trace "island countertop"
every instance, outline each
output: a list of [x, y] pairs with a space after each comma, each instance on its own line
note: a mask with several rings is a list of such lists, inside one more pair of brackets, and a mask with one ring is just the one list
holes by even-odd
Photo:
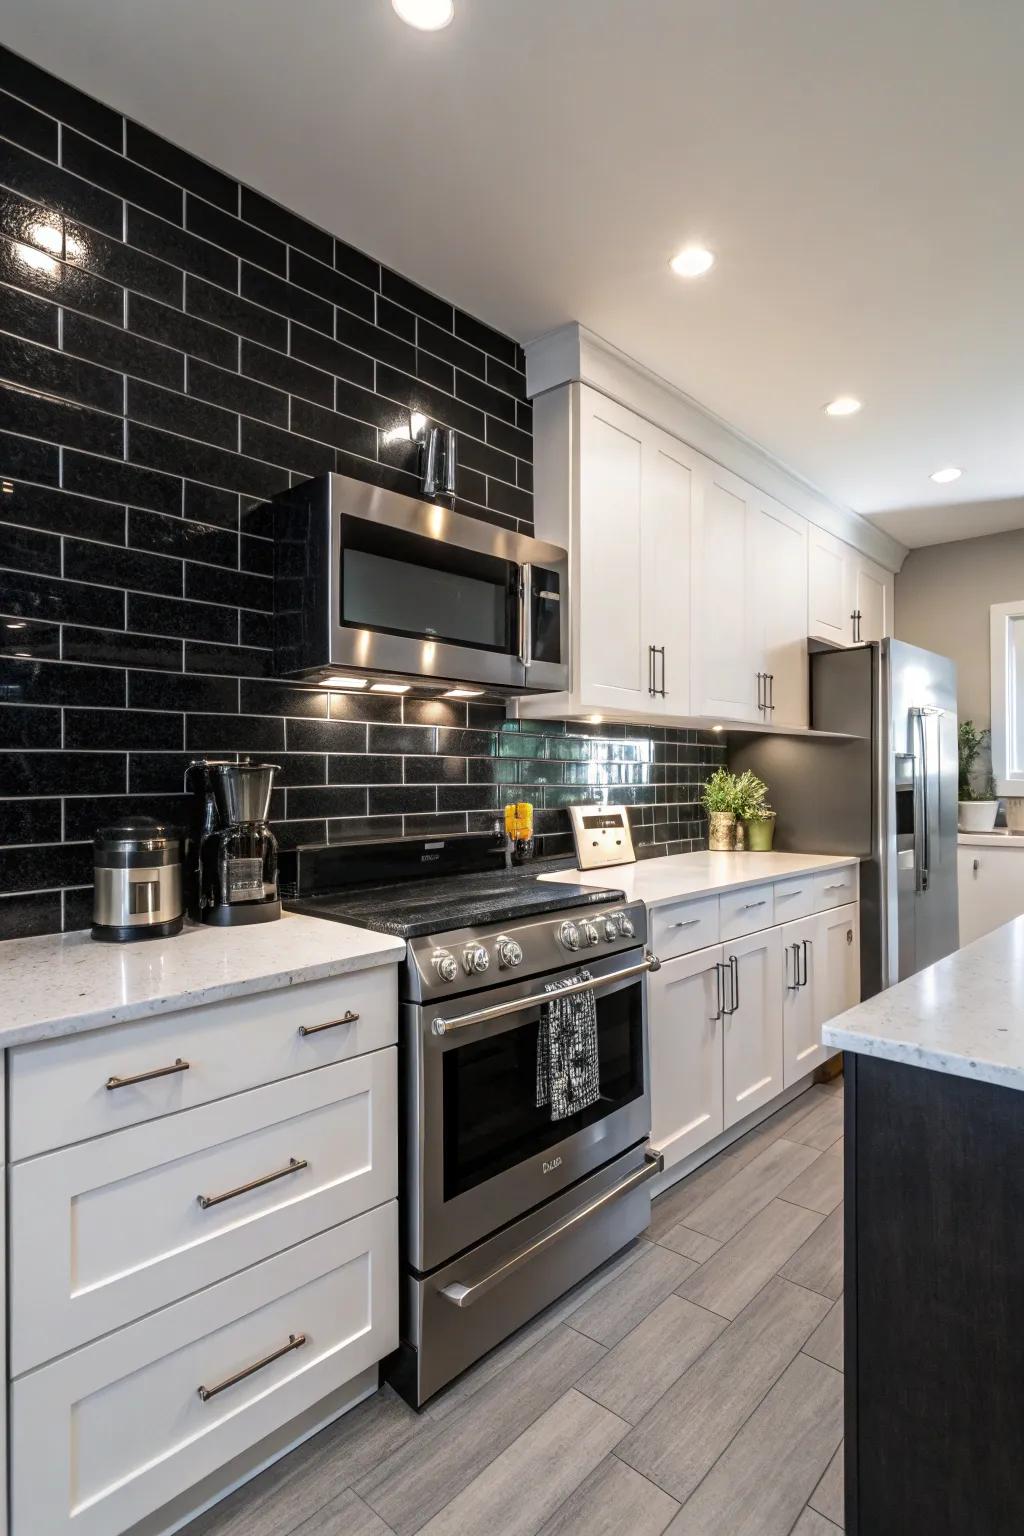
[[628, 900], [642, 900], [648, 908], [690, 897], [713, 895], [762, 883], [810, 874], [860, 863], [856, 857], [775, 852], [766, 853], [701, 851], [658, 857], [627, 864], [583, 871], [573, 868], [542, 875], [541, 879], [622, 890]]
[[278, 922], [231, 928], [187, 924], [178, 937], [121, 944], [95, 943], [88, 931], [7, 941], [0, 945], [0, 974], [3, 984], [3, 1003], [0, 1009], [0, 1048], [80, 1033], [152, 1015], [262, 992], [402, 960], [406, 948], [403, 940], [332, 921], [286, 913]]
[[823, 1041], [833, 1047], [1002, 1086], [1024, 1089], [1024, 916], [988, 934], [933, 965], [832, 1020], [823, 1027]]

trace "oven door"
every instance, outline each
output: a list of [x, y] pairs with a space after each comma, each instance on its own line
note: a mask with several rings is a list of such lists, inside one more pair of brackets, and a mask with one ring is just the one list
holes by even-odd
[[[650, 1111], [647, 1069], [645, 952], [639, 949], [587, 962], [597, 1009], [601, 1097], [592, 1105], [563, 1120], [553, 1120], [550, 1105], [537, 1106], [537, 1050], [542, 1011], [546, 1005], [545, 981], [578, 979], [581, 966], [439, 1004], [406, 1005], [409, 1124], [405, 1210], [409, 1263], [421, 1273], [433, 1269], [510, 1222], [516, 1220], [649, 1136]], [[498, 1016], [470, 1024], [461, 1020], [489, 1009], [508, 1008]], [[444, 1020], [444, 1034], [436, 1033], [436, 1019]]]
[[567, 680], [565, 616], [566, 556], [557, 548], [426, 502], [334, 477], [331, 484], [330, 539], [331, 664], [361, 671], [379, 671], [442, 681], [488, 684], [506, 689], [563, 687]]

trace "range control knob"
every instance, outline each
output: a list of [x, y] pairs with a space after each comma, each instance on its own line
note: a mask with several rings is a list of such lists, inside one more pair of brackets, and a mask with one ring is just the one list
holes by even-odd
[[631, 918], [625, 912], [618, 914], [618, 926], [620, 934], [625, 937], [633, 937], [635, 933], [635, 928]]
[[506, 937], [499, 937], [497, 941], [497, 950], [499, 962], [502, 967], [514, 967], [520, 965], [523, 960], [523, 952], [519, 943], [513, 939]]
[[612, 942], [619, 937], [619, 930], [616, 921], [611, 917], [607, 917], [603, 919], [603, 929], [605, 941]]
[[458, 963], [456, 957], [449, 951], [443, 950], [433, 954], [432, 961], [435, 970], [440, 979], [448, 983], [455, 981], [458, 975]]
[[579, 929], [576, 924], [568, 920], [561, 923], [558, 934], [560, 943], [567, 949], [574, 950], [579, 949], [580, 939]]
[[589, 921], [585, 921], [580, 924], [580, 929], [582, 941], [585, 945], [590, 946], [597, 944], [599, 941], [599, 934], [596, 925]]
[[490, 958], [486, 948], [481, 945], [468, 945], [463, 953], [463, 965], [467, 974], [480, 973], [484, 972], [489, 968]]

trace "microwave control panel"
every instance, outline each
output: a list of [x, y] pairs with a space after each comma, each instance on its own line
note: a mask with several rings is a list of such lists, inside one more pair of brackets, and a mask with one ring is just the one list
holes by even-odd
[[578, 867], [584, 870], [636, 862], [636, 858], [626, 808], [614, 807], [599, 807], [583, 805], [569, 808]]

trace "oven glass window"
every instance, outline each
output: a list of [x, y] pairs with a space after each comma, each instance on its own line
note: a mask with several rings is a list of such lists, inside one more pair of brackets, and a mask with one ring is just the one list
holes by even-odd
[[512, 654], [518, 650], [518, 598], [519, 566], [511, 562], [357, 518], [341, 518], [340, 621], [346, 626]]
[[449, 1200], [543, 1151], [639, 1097], [643, 1091], [641, 986], [631, 981], [597, 997], [601, 1098], [571, 1117], [553, 1122], [549, 1106], [536, 1107], [537, 1043], [540, 1020], [539, 1007], [514, 1016], [516, 1024], [482, 1039], [446, 1050], [443, 1060], [444, 1196]]

